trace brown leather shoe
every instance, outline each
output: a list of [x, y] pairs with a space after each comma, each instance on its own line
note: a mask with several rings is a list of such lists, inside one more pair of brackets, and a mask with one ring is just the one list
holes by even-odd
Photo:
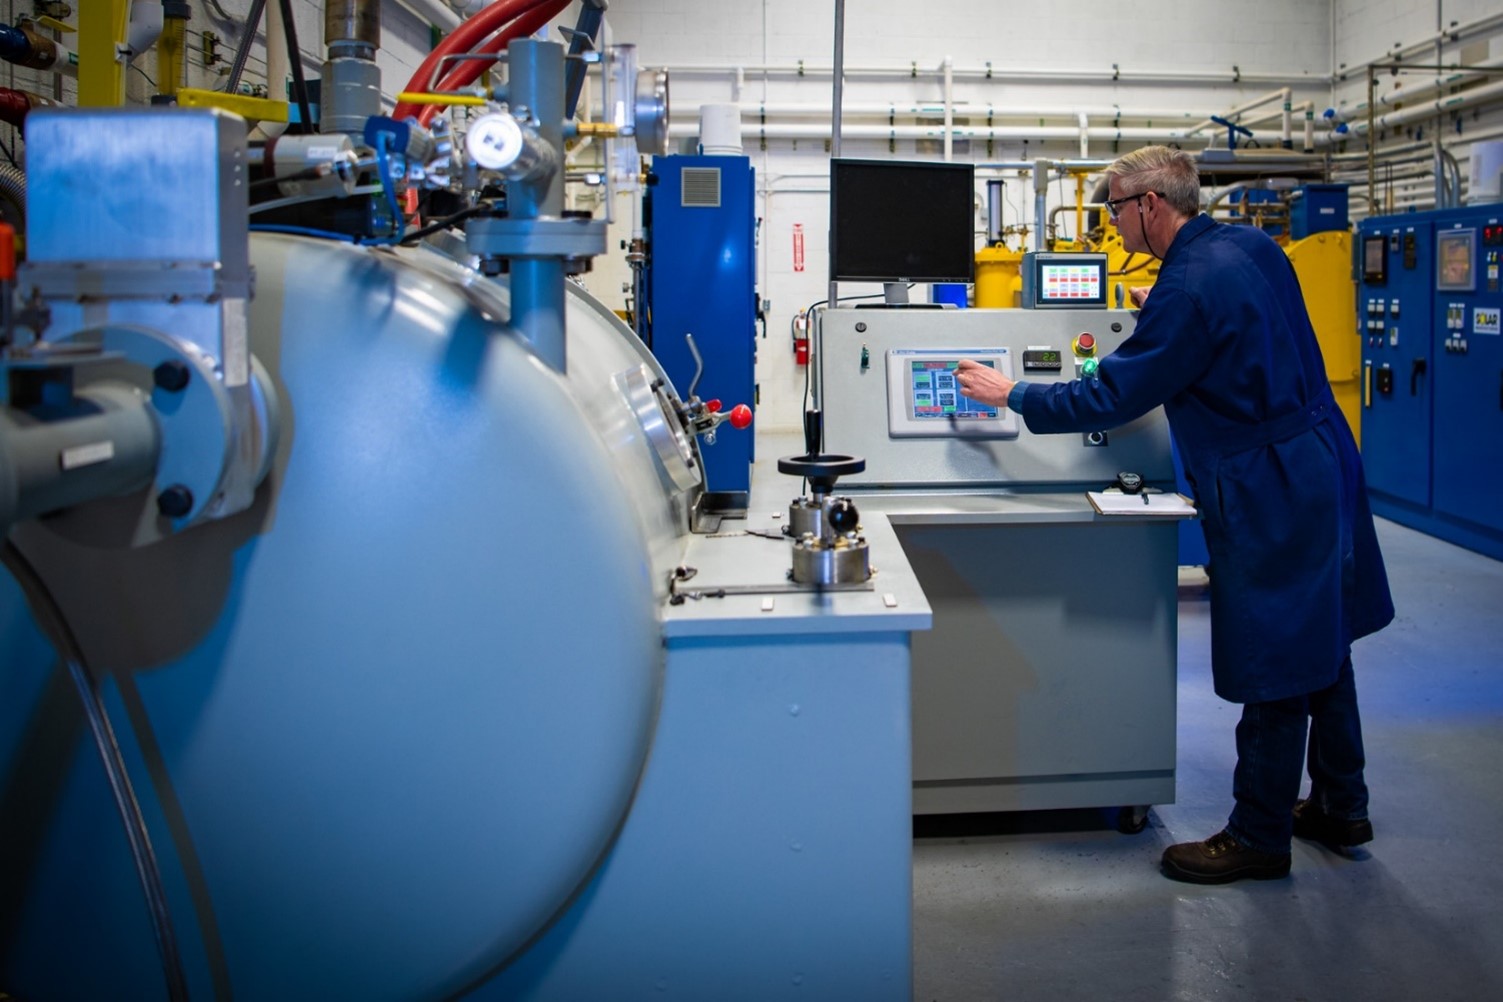
[[1205, 884], [1221, 884], [1243, 879], [1275, 879], [1288, 876], [1292, 856], [1288, 853], [1266, 853], [1242, 845], [1228, 832], [1224, 830], [1203, 841], [1182, 843], [1169, 846], [1163, 853], [1161, 868], [1165, 876], [1180, 881]]
[[1371, 822], [1367, 819], [1354, 820], [1337, 818], [1325, 813], [1309, 798], [1298, 800], [1293, 810], [1293, 834], [1298, 837], [1315, 841], [1335, 851], [1340, 851], [1372, 841], [1374, 836]]

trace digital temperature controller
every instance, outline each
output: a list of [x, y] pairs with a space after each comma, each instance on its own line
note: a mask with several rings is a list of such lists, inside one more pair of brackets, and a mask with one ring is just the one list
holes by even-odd
[[1052, 348], [1025, 348], [1022, 353], [1023, 371], [1061, 371], [1063, 362], [1063, 354], [1061, 350]]

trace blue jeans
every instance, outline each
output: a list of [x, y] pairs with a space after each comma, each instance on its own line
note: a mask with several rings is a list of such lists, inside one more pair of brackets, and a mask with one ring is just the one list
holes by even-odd
[[1311, 799], [1325, 814], [1342, 819], [1359, 819], [1367, 817], [1368, 795], [1363, 775], [1365, 762], [1352, 665], [1349, 656], [1339, 668], [1337, 680], [1325, 690], [1282, 700], [1245, 704], [1236, 732], [1238, 761], [1234, 774], [1234, 797], [1236, 802], [1226, 828], [1243, 844], [1266, 853], [1288, 853], [1292, 835], [1292, 812], [1301, 784], [1301, 759], [1305, 759], [1312, 782]]

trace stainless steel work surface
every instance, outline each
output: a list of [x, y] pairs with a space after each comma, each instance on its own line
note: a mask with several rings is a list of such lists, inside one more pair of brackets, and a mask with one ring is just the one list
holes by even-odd
[[[718, 533], [693, 537], [687, 545], [684, 564], [695, 569], [693, 577], [676, 586], [681, 593], [702, 595], [663, 609], [664, 632], [669, 641], [684, 637], [909, 631], [930, 629], [932, 613], [887, 517], [877, 512], [863, 516], [861, 532], [869, 542], [873, 572], [869, 587], [845, 586], [826, 591], [790, 590], [791, 541], [781, 533], [787, 502], [758, 505], [756, 496], [747, 518], [726, 520]], [[710, 598], [720, 588], [766, 590]], [[797, 481], [786, 478], [789, 499], [797, 493]]]

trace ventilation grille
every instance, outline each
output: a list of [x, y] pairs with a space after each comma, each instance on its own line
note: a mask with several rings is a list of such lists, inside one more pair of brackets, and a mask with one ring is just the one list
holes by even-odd
[[681, 171], [681, 206], [686, 207], [701, 207], [718, 208], [721, 204], [721, 169], [717, 167], [684, 167]]

